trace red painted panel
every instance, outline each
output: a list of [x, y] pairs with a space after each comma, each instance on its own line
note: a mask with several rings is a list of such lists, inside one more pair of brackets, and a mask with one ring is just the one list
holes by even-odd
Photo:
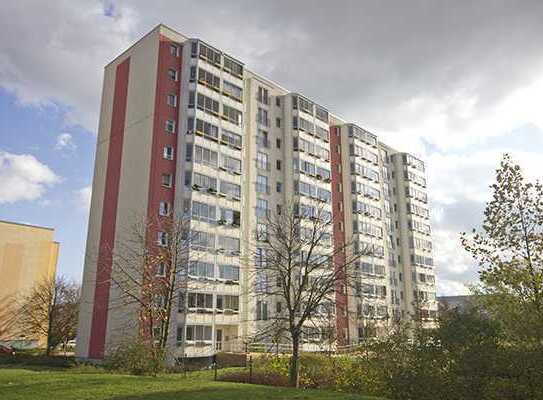
[[[338, 191], [338, 186], [342, 184], [342, 174], [338, 170], [338, 165], [342, 165], [342, 150], [340, 132], [340, 127], [331, 127], [330, 134], [330, 148], [332, 172], [332, 202], [333, 228], [334, 247], [337, 249], [344, 249], [346, 244], [345, 239], [345, 219], [343, 203], [343, 192]], [[349, 342], [349, 332], [348, 328], [349, 324], [348, 315], [348, 299], [346, 293], [347, 287], [346, 282], [342, 283], [338, 282], [336, 285], [336, 327], [338, 334], [338, 341], [341, 346]], [[344, 265], [346, 258], [345, 251], [335, 251], [334, 258], [334, 265], [339, 266]], [[347, 329], [347, 336], [343, 335], [344, 329]], [[343, 226], [343, 230], [340, 229], [340, 222]], [[348, 190], [351, 188], [343, 188], [343, 190]], [[342, 206], [340, 209], [340, 202]]]
[[[169, 202], [174, 213], [173, 207], [175, 193], [175, 178], [177, 158], [175, 155], [173, 160], [167, 160], [163, 158], [163, 146], [171, 146], [176, 154], [177, 139], [179, 125], [179, 118], [181, 65], [182, 59], [170, 53], [171, 43], [181, 47], [181, 45], [164, 36], [160, 36], [158, 60], [155, 105], [152, 137], [151, 160], [149, 178], [149, 187], [147, 213], [147, 220], [149, 224], [147, 234], [148, 247], [151, 251], [158, 252], [156, 242], [160, 224], [167, 220], [171, 220], [172, 217], [162, 217], [158, 215], [160, 202]], [[162, 187], [161, 180], [162, 174], [172, 174], [174, 185], [171, 189]], [[168, 119], [175, 121], [176, 133], [172, 134], [165, 131], [165, 124]], [[176, 94], [178, 99], [178, 107], [173, 107], [167, 104], [167, 94]], [[177, 70], [177, 80], [172, 80], [168, 73], [169, 69]], [[144, 279], [155, 279], [153, 271], [145, 271]], [[151, 333], [145, 326], [141, 326], [142, 333], [147, 336]]]
[[114, 245], [121, 165], [126, 109], [129, 75], [130, 59], [128, 58], [117, 66], [116, 71], [111, 124], [107, 163], [105, 187], [99, 246], [94, 301], [88, 357], [97, 359], [103, 358], [107, 324], [111, 272], [112, 264], [111, 255]]

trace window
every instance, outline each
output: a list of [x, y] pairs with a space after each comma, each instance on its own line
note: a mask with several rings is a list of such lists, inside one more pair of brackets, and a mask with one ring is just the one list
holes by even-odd
[[259, 241], [266, 241], [268, 240], [267, 225], [262, 223], [257, 223], [256, 230], [256, 240]]
[[223, 93], [228, 96], [236, 100], [241, 102], [243, 98], [243, 89], [227, 81], [223, 81]]
[[268, 134], [266, 131], [262, 130], [258, 130], [258, 133], [256, 139], [257, 146], [260, 148], [267, 148], [269, 147], [268, 140]]
[[[198, 119], [196, 119], [196, 131], [211, 139], [218, 139], [219, 132], [219, 128], [216, 126], [208, 122]], [[223, 133], [224, 135], [224, 130]]]
[[281, 120], [280, 118], [276, 118], [276, 127], [279, 128], [281, 127]]
[[178, 71], [170, 68], [168, 71], [168, 76], [171, 80], [176, 81], [178, 80]]
[[282, 304], [281, 302], [277, 302], [276, 305], [276, 313], [279, 314], [282, 312]]
[[281, 101], [279, 97], [276, 97], [276, 106], [279, 107], [281, 106]]
[[166, 265], [164, 262], [160, 262], [157, 266], [156, 269], [155, 276], [161, 277], [165, 277], [166, 275]]
[[219, 103], [218, 101], [211, 98], [200, 93], [198, 93], [197, 96], [197, 105], [198, 109], [202, 110], [207, 113], [209, 113], [215, 116], [219, 114]]
[[264, 199], [258, 198], [257, 200], [256, 213], [257, 217], [266, 217], [268, 214], [268, 201]]
[[196, 249], [215, 249], [215, 235], [207, 232], [197, 231], [193, 231], [191, 239], [192, 239], [192, 246]]
[[262, 301], [257, 301], [256, 308], [256, 319], [259, 320], [268, 320], [267, 303], [268, 302]]
[[217, 76], [199, 67], [198, 72], [198, 82], [208, 87], [213, 90], [218, 91], [220, 90], [220, 78]]
[[240, 240], [237, 238], [225, 236], [219, 236], [218, 239], [218, 248], [226, 251], [232, 253], [239, 253], [240, 249]]
[[196, 145], [194, 147], [194, 162], [214, 167], [218, 167], [218, 153], [212, 150]]
[[189, 263], [188, 272], [189, 276], [206, 278], [210, 279], [214, 278], [214, 266], [212, 263], [199, 261], [193, 261]]
[[239, 267], [235, 265], [219, 265], [219, 278], [222, 279], [235, 281], [239, 281]]
[[220, 192], [224, 194], [229, 195], [235, 198], [240, 198], [241, 194], [241, 189], [239, 185], [232, 183], [224, 181], [220, 181]]
[[212, 341], [212, 326], [194, 325], [187, 325], [186, 330], [186, 341]]
[[282, 191], [282, 182], [278, 182], [280, 181], [276, 182], [276, 191], [277, 193], [281, 193]]
[[313, 115], [313, 110], [314, 104], [308, 100], [298, 96], [295, 96], [292, 98], [293, 102], [293, 109], [298, 109], [311, 115]]
[[193, 201], [192, 204], [192, 210], [191, 214], [192, 218], [198, 220], [206, 222], [216, 222], [216, 207], [213, 205], [207, 205], [209, 204]]
[[157, 241], [158, 245], [164, 247], [168, 245], [168, 235], [166, 232], [160, 231], [159, 231], [157, 235], [158, 236]]
[[301, 130], [307, 132], [311, 134], [313, 134], [315, 130], [315, 127], [313, 123], [303, 118], [294, 116], [293, 119], [293, 129]]
[[277, 170], [281, 170], [281, 160], [276, 160], [276, 168]]
[[188, 293], [187, 297], [188, 301], [188, 308], [202, 308], [213, 309], [213, 295], [204, 293]]
[[162, 174], [161, 178], [161, 182], [163, 187], [171, 188], [173, 185], [173, 178], [172, 174]]
[[167, 99], [167, 103], [169, 106], [176, 107], [177, 105], [177, 95], [173, 94], [168, 94]]
[[231, 171], [238, 174], [241, 174], [241, 160], [240, 160], [236, 158], [224, 155], [223, 154], [222, 159], [221, 167], [229, 171]]
[[228, 145], [233, 146], [237, 148], [241, 148], [242, 146], [242, 137], [239, 135], [235, 133], [228, 131], [223, 128], [222, 130], [221, 137], [221, 141], [226, 142]]
[[240, 126], [242, 125], [242, 112], [232, 107], [223, 104], [223, 118], [232, 123], [235, 125]]
[[269, 194], [268, 179], [267, 177], [262, 175], [258, 175], [257, 177], [256, 186], [256, 192], [258, 193], [262, 193]]
[[168, 119], [165, 123], [165, 131], [171, 133], [175, 133], [176, 124], [174, 120]]
[[260, 268], [260, 269], [265, 267], [267, 262], [266, 261], [267, 254], [265, 249], [257, 247], [256, 249], [254, 262], [255, 260], [255, 267]]
[[256, 161], [257, 165], [257, 168], [264, 170], [269, 170], [268, 158], [267, 154], [261, 152], [257, 152], [257, 157]]
[[215, 65], [220, 66], [222, 57], [221, 58], [221, 53], [207, 46], [200, 42], [199, 43], [199, 54], [200, 58], [202, 58], [206, 60], [210, 63]]
[[236, 226], [240, 226], [240, 213], [241, 212], [226, 208], [220, 208], [219, 213], [220, 211], [220, 215], [219, 224], [228, 224]]
[[276, 148], [280, 149], [281, 147], [281, 139], [277, 138], [276, 141]]
[[219, 310], [228, 310], [239, 311], [239, 296], [229, 295], [217, 295], [216, 300], [216, 308]]
[[209, 177], [205, 175], [197, 173], [194, 173], [193, 180], [193, 188], [211, 189], [216, 191], [217, 189], [217, 179], [215, 178]]
[[324, 109], [318, 106], [317, 105], [315, 116], [320, 120], [326, 123], [328, 123], [328, 112]]
[[243, 65], [233, 60], [226, 56], [224, 58], [224, 70], [232, 74], [233, 75], [241, 78], [243, 75]]
[[173, 44], [171, 44], [170, 47], [170, 54], [175, 57], [179, 57], [179, 47]]
[[169, 146], [165, 146], [163, 149], [163, 158], [169, 160], [173, 160], [174, 158], [173, 147]]
[[167, 216], [170, 215], [170, 210], [171, 208], [169, 203], [167, 202], [160, 202], [159, 209], [159, 215], [163, 216]]
[[268, 127], [269, 125], [268, 111], [264, 109], [259, 107], [257, 111], [257, 123], [258, 123], [264, 126]]
[[257, 101], [258, 101], [263, 104], [269, 105], [269, 94], [268, 89], [267, 89], [263, 87], [258, 87], [257, 94]]

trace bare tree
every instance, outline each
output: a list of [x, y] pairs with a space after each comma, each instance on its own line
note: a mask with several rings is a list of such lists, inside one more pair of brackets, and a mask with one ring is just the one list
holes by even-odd
[[0, 299], [0, 341], [5, 340], [9, 340], [13, 338], [14, 330], [14, 324], [16, 313], [15, 311], [14, 296], [6, 296], [1, 298]]
[[39, 282], [28, 292], [21, 295], [16, 301], [15, 309], [16, 313], [13, 325], [21, 335], [43, 337], [47, 338], [46, 352], [47, 356], [58, 344], [65, 343], [75, 338], [76, 332], [80, 293], [79, 285], [62, 277], [55, 279], [45, 279]]
[[111, 260], [111, 284], [118, 294], [109, 306], [122, 308], [135, 307], [137, 311], [136, 329], [139, 338], [155, 347], [163, 356], [167, 348], [170, 331], [172, 312], [185, 288], [189, 262], [188, 261], [191, 243], [190, 226], [188, 220], [181, 218], [160, 219], [146, 220], [132, 224], [122, 239], [116, 242], [114, 250], [110, 252]]
[[[361, 249], [349, 243], [339, 244], [332, 243], [333, 224], [331, 214], [324, 209], [322, 203], [306, 206], [292, 203], [279, 213], [270, 214], [266, 219], [265, 224], [258, 224], [255, 236], [258, 246], [255, 255], [255, 271], [254, 275], [257, 301], [256, 320], [264, 319], [268, 322], [259, 324], [257, 336], [275, 340], [288, 341], [292, 346], [289, 370], [289, 380], [293, 386], [298, 386], [299, 357], [302, 340], [337, 340], [342, 334], [335, 326], [330, 330], [330, 321], [335, 320], [334, 315], [347, 313], [342, 303], [336, 301], [339, 293], [346, 293], [348, 287], [356, 287], [360, 279], [357, 261], [361, 255], [367, 255], [372, 253], [371, 249]], [[262, 302], [271, 299], [276, 300], [276, 308], [273, 313], [267, 313], [267, 309], [262, 309]], [[270, 315], [263, 316], [263, 311]]]

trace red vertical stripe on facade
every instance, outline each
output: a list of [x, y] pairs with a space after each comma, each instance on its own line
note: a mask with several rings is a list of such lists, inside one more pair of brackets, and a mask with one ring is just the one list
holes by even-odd
[[110, 284], [112, 261], [111, 256], [114, 245], [122, 155], [129, 76], [130, 59], [128, 58], [117, 66], [116, 70], [110, 135], [109, 143], [101, 225], [94, 300], [89, 347], [89, 358], [103, 358], [104, 353], [107, 324]]
[[[170, 146], [176, 151], [179, 122], [179, 115], [181, 64], [181, 58], [171, 54], [170, 49], [171, 44], [181, 47], [162, 35], [160, 38], [157, 73], [157, 80], [154, 115], [151, 162], [149, 181], [148, 210], [148, 219], [158, 215], [160, 201], [165, 201], [173, 205], [175, 191], [171, 188], [164, 188], [161, 184], [161, 174], [171, 174], [175, 177], [177, 157], [175, 156], [173, 161], [164, 159], [162, 155], [164, 146]], [[166, 133], [165, 124], [168, 119], [175, 121], [176, 133]], [[177, 98], [177, 107], [173, 107], [167, 104], [167, 98], [168, 94], [175, 94]], [[177, 71], [177, 81], [171, 79], [168, 72], [171, 69]], [[156, 241], [156, 235], [152, 238]]]
[[[333, 234], [335, 251], [334, 256], [334, 264], [336, 268], [343, 266], [346, 262], [345, 247], [345, 219], [343, 203], [343, 190], [351, 188], [345, 188], [339, 189], [342, 185], [342, 171], [337, 167], [342, 165], [340, 126], [330, 128], [330, 148], [332, 171], [332, 204], [333, 226]], [[349, 330], [347, 288], [346, 282], [336, 284], [336, 325], [338, 341], [341, 346], [349, 342]]]
[[[147, 211], [147, 220], [148, 224], [147, 237], [148, 248], [153, 252], [158, 252], [157, 245], [158, 232], [161, 225], [168, 226], [163, 222], [172, 220], [175, 191], [175, 183], [172, 188], [162, 187], [162, 174], [171, 174], [174, 182], [175, 178], [177, 158], [177, 140], [179, 124], [180, 89], [181, 69], [181, 57], [173, 54], [170, 49], [172, 45], [177, 46], [180, 54], [182, 46], [161, 35], [159, 45], [156, 89], [152, 138], [151, 159], [149, 177], [149, 187]], [[166, 202], [170, 204], [170, 216], [159, 216], [160, 202]], [[174, 160], [167, 160], [163, 158], [163, 150], [165, 146], [171, 146], [174, 150]], [[174, 93], [177, 97], [177, 107], [167, 105], [167, 96]], [[175, 133], [168, 133], [165, 128], [167, 119], [175, 122]], [[154, 271], [146, 271], [145, 279], [154, 279]], [[169, 70], [177, 71], [177, 80], [172, 79], [169, 74]], [[140, 326], [144, 335], [151, 335], [146, 326]]]

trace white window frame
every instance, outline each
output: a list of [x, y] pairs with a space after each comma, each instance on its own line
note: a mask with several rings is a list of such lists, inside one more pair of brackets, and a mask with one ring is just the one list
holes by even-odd
[[174, 44], [170, 44], [170, 54], [176, 57], [179, 57], [180, 53], [180, 47]]
[[167, 95], [167, 103], [168, 105], [173, 107], [177, 107], [177, 95], [173, 93], [171, 93]]
[[[162, 174], [161, 181], [161, 183], [162, 187], [171, 188], [173, 187], [173, 175], [171, 174]], [[168, 178], [168, 183], [166, 184], [165, 185], [164, 178], [166, 175]]]
[[164, 247], [168, 246], [169, 240], [167, 232], [161, 231], [160, 230], [157, 234], [157, 244], [162, 247]]
[[176, 131], [176, 123], [175, 121], [171, 119], [167, 119], [165, 122], [165, 131], [169, 133], [175, 133]]
[[171, 208], [170, 203], [166, 202], [160, 202], [159, 209], [159, 215], [162, 216], [169, 216], [171, 211]]
[[[178, 75], [179, 75], [177, 70], [172, 68], [169, 68], [168, 71], [168, 77], [173, 81], [177, 82], [178, 80]], [[173, 75], [172, 77], [172, 73], [173, 71]]]
[[157, 267], [157, 269], [155, 275], [155, 276], [160, 277], [165, 277], [166, 275], [166, 263], [162, 262], [160, 262]]
[[163, 158], [167, 160], [173, 160], [174, 158], [174, 148], [171, 146], [164, 146], [163, 151]]

